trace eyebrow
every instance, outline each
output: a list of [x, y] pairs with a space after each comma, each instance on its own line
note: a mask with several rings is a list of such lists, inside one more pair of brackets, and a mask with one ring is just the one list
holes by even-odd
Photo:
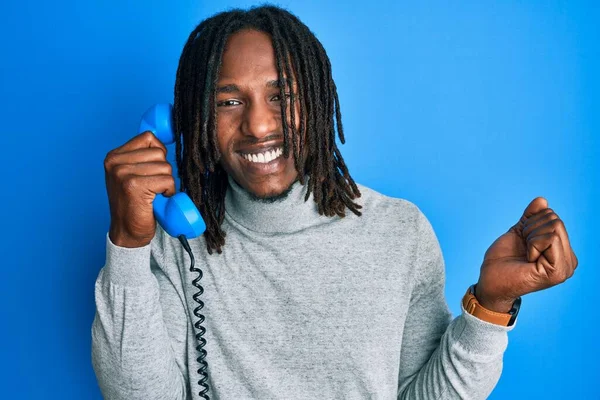
[[[267, 81], [267, 86], [270, 87], [278, 88], [281, 87], [282, 80], [276, 79], [278, 80], [272, 80], [268, 82]], [[284, 87], [293, 87], [294, 82], [293, 79], [289, 78], [284, 78], [283, 81], [285, 81], [286, 86]]]
[[[281, 87], [281, 83], [284, 81], [286, 82], [286, 87], [293, 87], [294, 80], [290, 78], [284, 78], [284, 80], [280, 80], [279, 79], [268, 81], [266, 84], [267, 87], [273, 88], [277, 88]], [[216, 90], [216, 94], [223, 93], [236, 93], [241, 91], [238, 86], [234, 84], [229, 84], [227, 85], [218, 86]]]
[[229, 85], [218, 86], [216, 92], [217, 94], [222, 93], [235, 93], [240, 91], [237, 85], [233, 84], [229, 84]]

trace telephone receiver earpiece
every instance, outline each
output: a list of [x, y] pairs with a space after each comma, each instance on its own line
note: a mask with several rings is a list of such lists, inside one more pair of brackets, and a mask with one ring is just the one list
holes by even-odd
[[[206, 227], [204, 220], [195, 205], [186, 193], [179, 192], [170, 197], [166, 197], [162, 194], [157, 194], [153, 202], [153, 209], [154, 215], [157, 221], [170, 236], [177, 237], [183, 235], [188, 239], [196, 238], [204, 232]], [[153, 106], [144, 113], [140, 122], [139, 133], [150, 131], [166, 146], [175, 142], [175, 136], [172, 123], [172, 105], [167, 103], [161, 103]]]

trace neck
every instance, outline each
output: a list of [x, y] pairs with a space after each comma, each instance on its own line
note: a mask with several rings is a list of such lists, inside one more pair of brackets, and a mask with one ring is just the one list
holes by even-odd
[[[225, 201], [226, 218], [251, 231], [263, 233], [292, 233], [327, 221], [328, 217], [319, 215], [317, 206], [312, 195], [305, 201], [306, 194], [308, 189], [307, 185], [302, 185], [298, 180], [293, 183], [289, 190], [288, 195], [282, 198], [270, 200], [263, 200], [258, 198], [244, 189], [228, 175], [228, 186]], [[309, 181], [307, 175], [305, 182]]]

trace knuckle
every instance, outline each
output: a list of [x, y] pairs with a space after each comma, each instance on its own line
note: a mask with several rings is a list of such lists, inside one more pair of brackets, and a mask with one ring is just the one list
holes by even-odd
[[129, 169], [130, 168], [126, 165], [122, 164], [120, 165], [116, 165], [112, 170], [113, 175], [118, 178], [123, 178], [127, 173]]
[[153, 156], [161, 160], [162, 161], [166, 161], [166, 155], [163, 149], [161, 148], [154, 147], [149, 149], [152, 152]]
[[152, 148], [158, 148], [164, 152], [164, 146], [162, 143], [156, 136], [153, 132], [149, 131], [145, 131], [144, 134], [144, 141], [148, 143], [152, 144]]
[[106, 156], [104, 160], [104, 167], [106, 171], [109, 171], [112, 167], [114, 163], [114, 155], [112, 151], [110, 151]]
[[155, 135], [149, 130], [142, 132], [142, 137], [147, 140], [153, 140], [155, 137]]
[[135, 192], [138, 188], [139, 186], [139, 182], [138, 178], [134, 176], [131, 176], [123, 180], [123, 189], [125, 193], [131, 194]]

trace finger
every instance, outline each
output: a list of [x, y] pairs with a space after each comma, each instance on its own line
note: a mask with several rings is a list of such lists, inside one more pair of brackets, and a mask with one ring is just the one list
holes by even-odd
[[537, 197], [531, 201], [524, 211], [519, 221], [508, 230], [513, 231], [522, 236], [522, 230], [523, 226], [529, 218], [543, 210], [548, 208], [548, 201], [543, 197]]
[[548, 201], [543, 197], [536, 197], [536, 198], [532, 200], [528, 206], [526, 208], [523, 214], [523, 218], [524, 216], [526, 220], [527, 219], [541, 211], [547, 208], [548, 208]]
[[552, 220], [559, 218], [553, 210], [549, 208], [547, 208], [529, 218], [523, 225], [522, 237], [526, 238], [534, 230]]
[[123, 188], [128, 193], [145, 193], [149, 195], [163, 194], [166, 196], [171, 196], [176, 193], [174, 179], [172, 175], [162, 174], [164, 175], [151, 175], [147, 176], [137, 175], [129, 175], [123, 182]]
[[531, 237], [527, 240], [527, 256], [529, 262], [535, 262], [543, 255], [548, 261], [554, 270], [555, 269], [563, 264], [564, 264], [562, 244], [560, 242], [560, 237], [555, 233], [547, 233]]
[[134, 137], [127, 142], [121, 146], [113, 150], [114, 153], [117, 154], [131, 151], [137, 149], [154, 147], [159, 148], [163, 151], [166, 157], [167, 150], [164, 144], [150, 131], [146, 131]]
[[172, 175], [172, 166], [168, 162], [164, 161], [162, 162], [151, 162], [127, 164], [119, 164], [114, 167], [114, 175], [124, 180], [127, 175], [139, 175], [143, 176], [158, 175]]
[[564, 256], [563, 247], [559, 235], [555, 233], [549, 233], [532, 237], [528, 241], [528, 254], [529, 262], [534, 262], [536, 266], [536, 273], [540, 276], [546, 276], [549, 282], [554, 285], [564, 281], [572, 275], [573, 271], [566, 263]]
[[105, 169], [108, 171], [117, 166], [123, 164], [129, 164], [166, 161], [165, 153], [160, 148], [143, 148], [141, 149], [137, 149], [121, 153], [109, 153], [105, 160]]
[[557, 223], [556, 230], [555, 230], [560, 236], [566, 258], [569, 262], [570, 267], [574, 270], [577, 268], [578, 261], [573, 250], [572, 249], [566, 227], [563, 221], [559, 217], [560, 223]]
[[572, 250], [566, 229], [564, 223], [554, 212], [546, 215], [544, 219], [539, 220], [534, 225], [526, 227], [523, 231], [523, 234], [526, 238], [530, 236], [536, 236], [542, 234], [555, 232], [560, 237], [562, 246], [563, 253], [570, 269], [575, 269], [577, 264], [577, 260]]

